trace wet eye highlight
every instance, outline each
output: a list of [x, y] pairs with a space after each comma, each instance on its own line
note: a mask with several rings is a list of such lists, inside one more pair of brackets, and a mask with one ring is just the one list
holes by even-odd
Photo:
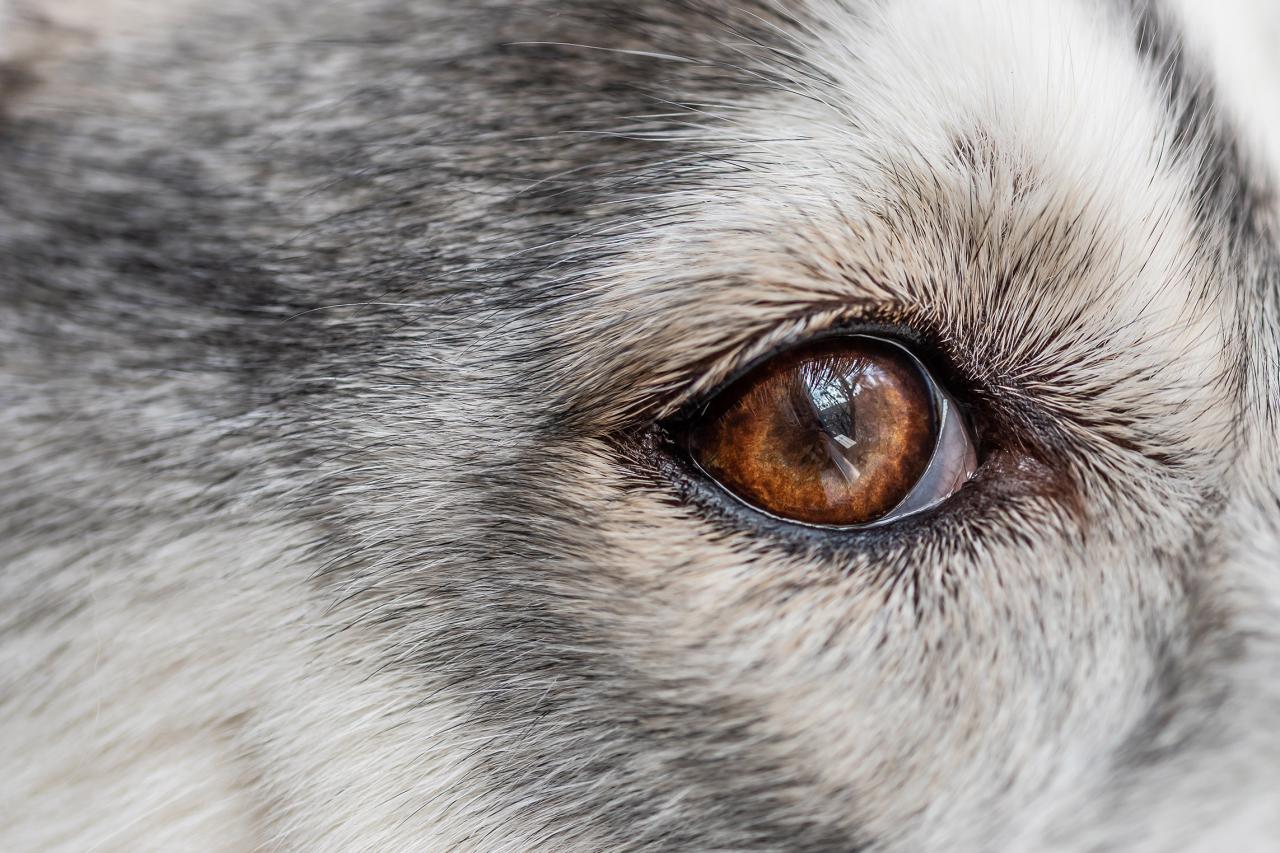
[[830, 337], [777, 355], [715, 397], [690, 424], [686, 438], [689, 455], [702, 471], [741, 501], [778, 518], [811, 525], [849, 527], [884, 523], [936, 506], [960, 488], [976, 470], [975, 445], [955, 403], [911, 352], [892, 340], [866, 335]]

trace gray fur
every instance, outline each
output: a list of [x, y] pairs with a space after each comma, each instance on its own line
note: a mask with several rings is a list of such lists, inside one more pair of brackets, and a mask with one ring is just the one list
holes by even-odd
[[[6, 452], [0, 496], [0, 755], [0, 839], [5, 849], [944, 850], [1280, 849], [1280, 707], [1280, 264], [1274, 170], [1219, 95], [1211, 55], [1188, 42], [1176, 10], [1143, 2], [977, 3], [954, 23], [902, 1], [579, 0], [184, 3], [159, 11], [18, 0], [0, 16], [0, 427]], [[839, 538], [765, 522], [730, 504], [670, 458], [662, 424], [751, 359], [822, 329], [864, 323], [903, 329], [937, 357], [977, 412], [985, 462], [976, 480], [938, 513]]]

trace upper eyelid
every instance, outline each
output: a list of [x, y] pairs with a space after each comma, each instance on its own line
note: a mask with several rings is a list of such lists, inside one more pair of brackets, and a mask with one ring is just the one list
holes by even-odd
[[932, 370], [933, 365], [911, 346], [929, 336], [931, 331], [903, 316], [904, 312], [900, 306], [848, 303], [835, 308], [815, 308], [774, 321], [764, 330], [728, 346], [723, 354], [699, 366], [697, 375], [664, 405], [657, 415], [656, 421], [679, 420], [692, 415], [725, 388], [760, 364], [790, 348], [835, 334], [863, 334], [884, 337], [906, 346], [909, 352]]
[[723, 352], [709, 361], [696, 366], [697, 371], [677, 394], [670, 399], [658, 413], [658, 421], [688, 413], [692, 408], [707, 401], [736, 378], [769, 357], [803, 340], [817, 328], [825, 328], [829, 321], [825, 312], [816, 312], [772, 321], [765, 329], [740, 336], [733, 342], [726, 345]]

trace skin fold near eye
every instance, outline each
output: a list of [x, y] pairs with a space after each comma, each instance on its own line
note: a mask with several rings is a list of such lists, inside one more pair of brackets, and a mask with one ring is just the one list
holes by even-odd
[[952, 400], [942, 391], [915, 357], [897, 343], [869, 336], [851, 335], [826, 339], [776, 356], [716, 397], [688, 432], [688, 450], [698, 466], [722, 486], [748, 504], [783, 519], [823, 526], [857, 526], [892, 520], [936, 505], [963, 485], [977, 465], [972, 442]]

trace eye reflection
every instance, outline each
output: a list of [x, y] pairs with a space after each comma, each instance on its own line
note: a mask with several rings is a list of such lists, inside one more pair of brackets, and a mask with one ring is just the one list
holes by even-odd
[[977, 464], [972, 444], [953, 404], [911, 354], [897, 344], [867, 335], [830, 338], [776, 357], [718, 397], [689, 432], [690, 454], [703, 470], [740, 499], [776, 516], [809, 524], [843, 526], [868, 524], [926, 509], [947, 497], [967, 481]]

